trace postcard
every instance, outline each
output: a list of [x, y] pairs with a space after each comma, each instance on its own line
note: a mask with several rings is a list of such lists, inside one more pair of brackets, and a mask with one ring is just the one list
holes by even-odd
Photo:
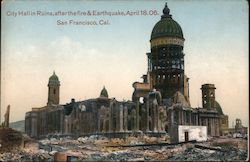
[[249, 132], [249, 55], [249, 40], [248, 5], [247, 1], [227, 1], [223, 0], [211, 1], [180, 0], [176, 1], [152, 0], [138, 0], [134, 1], [124, 0], [74, 0], [70, 1], [64, 0], [1, 0], [1, 66], [0, 161], [142, 161], [221, 161], [226, 160], [230, 161], [247, 160], [249, 156], [248, 136]]

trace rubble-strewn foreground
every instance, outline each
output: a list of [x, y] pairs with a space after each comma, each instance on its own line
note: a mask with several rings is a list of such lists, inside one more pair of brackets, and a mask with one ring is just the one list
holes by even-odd
[[[172, 145], [168, 145], [165, 138], [160, 138], [144, 136], [136, 137], [129, 137], [126, 139], [109, 139], [105, 137], [97, 136], [94, 135], [89, 137], [80, 137], [77, 139], [73, 139], [69, 137], [44, 139], [37, 142], [27, 142], [24, 148], [17, 148], [7, 152], [2, 152], [0, 155], [0, 161], [12, 160], [27, 161], [54, 161], [54, 155], [59, 153], [62, 155], [69, 156], [72, 161], [76, 160], [87, 161], [95, 161], [99, 160], [106, 161], [138, 161], [145, 160], [143, 161], [151, 160], [175, 160], [179, 161], [188, 160], [186, 161], [195, 160], [202, 160], [206, 161], [215, 160], [247, 160], [247, 140], [242, 138], [230, 138], [224, 137], [216, 138], [212, 138], [205, 142], [194, 142]], [[166, 144], [155, 145], [159, 142]]]

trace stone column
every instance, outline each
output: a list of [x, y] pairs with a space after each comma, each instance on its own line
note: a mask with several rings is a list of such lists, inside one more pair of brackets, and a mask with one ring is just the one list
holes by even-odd
[[190, 110], [189, 115], [189, 125], [192, 125], [192, 112]]
[[8, 128], [9, 127], [9, 123], [10, 109], [10, 105], [8, 105], [6, 111], [6, 113], [4, 115], [4, 119], [3, 126]]
[[182, 109], [181, 112], [182, 116], [181, 114], [182, 121], [182, 125], [185, 125], [185, 117], [184, 113], [185, 113]]
[[212, 129], [212, 124], [211, 126], [212, 122], [211, 124], [211, 118], [209, 118], [211, 117], [207, 118], [207, 123], [208, 127], [210, 130], [210, 135], [213, 136], [213, 135], [212, 132], [213, 134]]
[[211, 131], [210, 130], [210, 134], [209, 133], [208, 129], [209, 130], [208, 122], [208, 118], [206, 116], [205, 118], [205, 125], [207, 126], [207, 130], [209, 136], [210, 135], [211, 135]]
[[118, 104], [117, 103], [115, 108], [116, 118], [116, 129], [115, 127], [116, 132], [119, 132], [120, 130], [120, 108]]
[[153, 131], [156, 132], [157, 132], [157, 127], [156, 129], [157, 123], [157, 103], [156, 105], [155, 101], [153, 101]]
[[181, 121], [182, 123], [181, 114], [181, 110], [178, 110], [178, 124], [181, 125], [182, 124]]
[[172, 125], [174, 124], [174, 110], [171, 110], [170, 113], [170, 122], [171, 120], [170, 125]]
[[[98, 132], [101, 132], [100, 124], [101, 122], [100, 123], [100, 118], [98, 118]], [[100, 116], [99, 115], [99, 117], [100, 117]]]
[[182, 109], [178, 110], [180, 111], [180, 121], [179, 125], [184, 125], [184, 119], [183, 110]]
[[215, 128], [216, 130], [215, 123], [215, 118], [212, 118], [212, 126], [213, 134], [216, 135], [216, 131]]
[[113, 124], [112, 125], [113, 118], [113, 113], [112, 115], [113, 111], [113, 107], [112, 102], [110, 106], [109, 117], [109, 132], [112, 132], [113, 126], [112, 128]]
[[64, 134], [64, 123], [65, 125], [64, 118], [64, 114], [62, 109], [60, 112], [60, 122], [61, 122], [60, 126], [61, 126], [60, 130], [61, 134]]
[[149, 102], [147, 97], [146, 106], [146, 131], [149, 131]]
[[198, 114], [196, 114], [196, 125], [199, 125], [199, 121]]
[[159, 130], [159, 105], [156, 105], [156, 128], [158, 132]]
[[106, 120], [107, 120], [104, 116], [103, 123], [102, 127], [103, 125], [102, 129], [102, 132], [106, 132]]
[[219, 122], [217, 117], [215, 120], [216, 134], [218, 137], [219, 133]]
[[139, 100], [137, 100], [136, 103], [136, 129], [134, 130], [139, 131]]
[[132, 125], [132, 130], [135, 131], [136, 131], [136, 109], [133, 109], [131, 113], [131, 120], [132, 124], [131, 127]]
[[37, 113], [35, 112], [31, 112], [31, 136], [33, 137], [37, 137]]
[[125, 132], [129, 129], [127, 129], [128, 123], [128, 111], [127, 106], [125, 106], [123, 111], [124, 113], [124, 130]]
[[215, 137], [217, 134], [217, 129], [216, 126], [217, 128], [215, 121], [216, 123], [216, 118], [213, 118], [214, 123], [213, 128]]
[[64, 128], [64, 134], [67, 134], [68, 132], [68, 120], [67, 116], [64, 120], [65, 123]]
[[213, 122], [212, 124], [213, 118], [208, 118], [210, 124], [210, 128], [211, 136], [214, 136], [214, 132], [213, 129], [214, 129], [213, 126]]
[[120, 105], [119, 110], [120, 126], [119, 132], [120, 131], [121, 132], [125, 131], [123, 129], [123, 105]]

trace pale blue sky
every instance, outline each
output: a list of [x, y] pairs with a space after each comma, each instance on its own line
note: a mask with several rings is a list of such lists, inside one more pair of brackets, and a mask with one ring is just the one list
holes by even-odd
[[[115, 97], [120, 100], [125, 99], [130, 99], [133, 91], [132, 85], [133, 81], [141, 81], [140, 77], [146, 73], [147, 62], [145, 53], [150, 51], [150, 35], [154, 25], [160, 20], [165, 1], [139, 1], [55, 1], [4, 1], [2, 5], [2, 94], [2, 112], [6, 109], [7, 105], [11, 104], [11, 121], [23, 120], [25, 112], [31, 110], [31, 107], [37, 107], [45, 105], [47, 101], [47, 82], [54, 69], [61, 80], [61, 104], [68, 103], [72, 97], [77, 100], [98, 97], [101, 89], [105, 85], [111, 97]], [[219, 0], [206, 1], [190, 0], [179, 0], [175, 1], [167, 1], [173, 18], [181, 25], [185, 39], [184, 52], [186, 73], [190, 80], [191, 103], [193, 107], [201, 106], [201, 84], [208, 83], [214, 83], [217, 88], [216, 93], [216, 98], [223, 108], [224, 112], [229, 115], [230, 127], [237, 116], [243, 120], [243, 124], [248, 125], [248, 51], [248, 5], [247, 1], [233, 0], [229, 1]], [[6, 11], [34, 11], [39, 10], [54, 11], [63, 10], [61, 11], [94, 10], [92, 9], [109, 11], [124, 10], [157, 10], [160, 15], [152, 16], [74, 17], [53, 17], [49, 16], [39, 17], [35, 16], [21, 17], [14, 17], [6, 16]], [[98, 20], [103, 18], [109, 20], [111, 24], [106, 26], [56, 26], [56, 20]]]

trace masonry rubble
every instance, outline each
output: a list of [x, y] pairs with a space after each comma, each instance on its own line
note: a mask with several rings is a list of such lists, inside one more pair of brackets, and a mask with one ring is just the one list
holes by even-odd
[[[242, 138], [212, 138], [207, 141], [194, 143], [190, 142], [173, 145], [168, 145], [166, 141], [162, 141], [163, 138], [149, 137], [145, 135], [138, 137], [129, 137], [125, 139], [121, 139], [115, 138], [111, 139], [101, 136], [80, 137], [76, 139], [70, 138], [50, 138], [39, 141], [33, 145], [33, 147], [23, 148], [17, 149], [10, 152], [4, 152], [0, 154], [0, 161], [5, 161], [9, 160], [18, 161], [54, 161], [55, 155], [59, 153], [66, 156], [70, 156], [72, 160], [89, 161], [103, 161], [107, 160], [112, 161], [139, 161], [166, 160], [241, 160], [245, 160], [247, 157], [247, 140]], [[151, 144], [164, 143], [167, 145], [149, 145]], [[124, 145], [132, 146], [130, 147], [120, 147]], [[134, 146], [141, 143], [141, 146], [131, 147]], [[112, 146], [118, 146], [116, 147], [110, 147]]]

